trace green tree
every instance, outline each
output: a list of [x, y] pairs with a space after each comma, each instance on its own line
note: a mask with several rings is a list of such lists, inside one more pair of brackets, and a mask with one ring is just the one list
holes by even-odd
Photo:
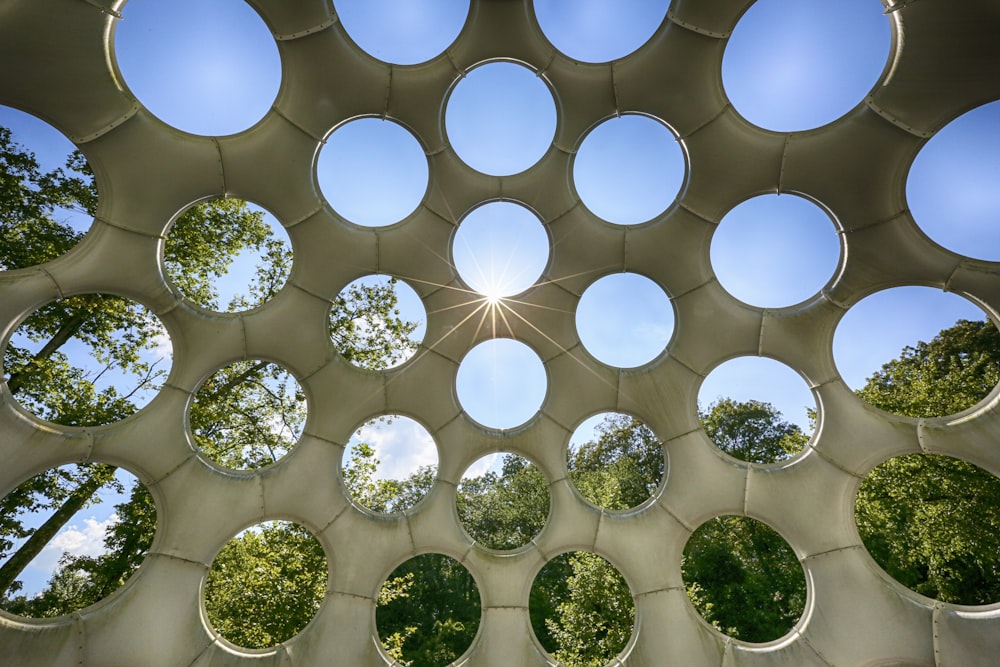
[[478, 542], [488, 548], [505, 550], [518, 548], [528, 544], [543, 527], [548, 516], [549, 504], [548, 484], [541, 472], [522, 457], [508, 454], [503, 456], [500, 474], [490, 471], [479, 477], [463, 479], [459, 486], [457, 498], [457, 509], [460, 520], [468, 533]]
[[[46, 420], [65, 425], [97, 425], [121, 419], [134, 412], [133, 394], [155, 383], [161, 373], [141, 357], [143, 350], [152, 350], [162, 329], [144, 308], [120, 298], [101, 295], [77, 295], [44, 305], [21, 324], [16, 337], [8, 342], [4, 355], [7, 388], [23, 406]], [[73, 153], [64, 169], [42, 172], [33, 154], [14, 142], [9, 129], [0, 127], [0, 269], [13, 270], [45, 263], [70, 250], [84, 235], [56, 218], [61, 211], [72, 210], [93, 215], [97, 196], [91, 174], [81, 154]], [[81, 466], [73, 473], [49, 471], [27, 485], [23, 485], [3, 499], [3, 517], [0, 521], [0, 556], [7, 556], [16, 539], [28, 538], [0, 569], [0, 594], [19, 590], [19, 574], [78, 510], [90, 504], [98, 489], [114, 480], [114, 467], [96, 464]], [[99, 363], [99, 369], [88, 371], [73, 366], [62, 348], [73, 340], [84, 347], [87, 355]], [[107, 373], [117, 373], [133, 386], [122, 396], [113, 385], [99, 390], [96, 383]], [[22, 519], [26, 511], [51, 510], [53, 514], [36, 530], [25, 529]]]
[[[786, 634], [797, 621], [804, 608], [806, 589], [802, 568], [790, 547], [777, 533], [763, 523], [747, 517], [724, 516], [711, 519], [696, 530], [685, 547], [681, 570], [692, 604], [707, 621], [732, 637], [752, 642], [770, 641]], [[703, 428], [716, 446], [731, 456], [751, 463], [766, 464], [785, 459], [801, 450], [809, 439], [797, 425], [785, 421], [779, 411], [769, 403], [753, 400], [741, 402], [726, 398], [715, 402], [699, 414]]]
[[[920, 593], [939, 600], [963, 604], [985, 604], [1000, 601], [1000, 479], [966, 461], [938, 455], [916, 454], [891, 458], [867, 474], [856, 496], [855, 516], [861, 538], [872, 557], [896, 580]], [[857, 394], [873, 406], [903, 416], [922, 418], [958, 413], [984, 399], [1000, 379], [1000, 333], [991, 322], [961, 320], [930, 340], [908, 347], [874, 374]]]
[[214, 560], [206, 581], [205, 602], [208, 618], [217, 631], [234, 644], [247, 648], [270, 648], [287, 640], [302, 630], [314, 616], [323, 600], [327, 583], [326, 557], [319, 542], [305, 528], [289, 522], [269, 522], [256, 529], [246, 531], [226, 544]]
[[808, 441], [808, 436], [796, 425], [784, 420], [778, 410], [769, 403], [753, 400], [739, 402], [727, 397], [713, 403], [704, 411], [699, 412], [700, 421], [706, 433], [719, 449], [734, 457], [751, 463], [766, 464], [786, 459], [801, 450]]
[[764, 524], [748, 517], [720, 516], [703, 523], [693, 534], [685, 547], [682, 568], [683, 578], [688, 587], [688, 595], [695, 607], [707, 621], [729, 636], [751, 642], [767, 642], [781, 637], [793, 627], [803, 612], [806, 594], [805, 578], [801, 566], [790, 547], [775, 531]]
[[641, 421], [625, 414], [609, 414], [595, 429], [596, 439], [583, 444], [568, 453], [568, 469], [571, 480], [583, 496], [593, 504], [608, 510], [624, 510], [641, 504], [659, 487], [664, 471], [664, 456], [661, 444], [652, 431]]
[[384, 646], [392, 657], [414, 667], [439, 667], [458, 659], [471, 644], [478, 629], [482, 611], [478, 589], [473, 578], [466, 568], [452, 558], [439, 554], [424, 554], [408, 560], [395, 569], [388, 578], [379, 597], [376, 615], [377, 627]]
[[[163, 372], [144, 359], [141, 351], [153, 349], [163, 329], [142, 307], [120, 298], [83, 294], [47, 304], [23, 322], [4, 354], [7, 387], [20, 403], [43, 418], [65, 425], [109, 424], [133, 413], [135, 392], [156, 388]], [[252, 469], [271, 462], [293, 446], [305, 416], [301, 393], [291, 378], [270, 364], [246, 362], [226, 368], [202, 389], [207, 400], [196, 400], [188, 413], [197, 443], [223, 465]], [[243, 250], [256, 250], [263, 255], [246, 294], [231, 301], [228, 309], [241, 310], [266, 301], [283, 285], [292, 257], [285, 246], [270, 239], [263, 215], [240, 200], [212, 200], [187, 209], [173, 225], [163, 249], [170, 279], [188, 298], [208, 308], [218, 308], [214, 284]], [[15, 143], [9, 130], [0, 127], [0, 269], [24, 268], [50, 261], [71, 249], [83, 235], [57, 219], [60, 210], [73, 208], [93, 216], [98, 194], [82, 154], [74, 152], [64, 169], [44, 173], [31, 153]], [[15, 604], [7, 596], [21, 589], [16, 577], [78, 510], [98, 500], [97, 491], [115, 478], [113, 465], [81, 466], [74, 474], [45, 473], [4, 497], [0, 519], [0, 559], [9, 556], [0, 572], [0, 607]], [[417, 325], [399, 318], [393, 281], [384, 285], [357, 288], [333, 305], [330, 334], [345, 356], [374, 370], [392, 363], [383, 350], [414, 346], [409, 336]], [[51, 589], [67, 590], [70, 579], [96, 567], [70, 558], [54, 578]], [[94, 372], [74, 367], [63, 347], [72, 342], [103, 365]], [[125, 542], [109, 534], [109, 548], [134, 569], [136, 561], [122, 558], [126, 544], [148, 544], [154, 528]], [[74, 610], [74, 601], [47, 590], [48, 615]], [[25, 529], [23, 516], [37, 511], [53, 512], [38, 530]], [[95, 383], [106, 374], [116, 374], [129, 389], [121, 395], [113, 385], [100, 390]], [[27, 540], [11, 554], [16, 539]], [[374, 345], [375, 351], [357, 349], [361, 345]], [[132, 524], [122, 524], [121, 531], [133, 530]], [[38, 345], [32, 351], [21, 340]], [[119, 507], [120, 517], [129, 512]]]
[[[634, 602], [627, 584], [621, 575], [610, 563], [593, 553], [579, 551], [561, 555], [550, 561], [536, 579], [530, 607], [533, 625], [540, 619], [544, 625], [545, 632], [535, 634], [545, 649], [554, 655], [559, 662], [570, 667], [601, 667], [607, 664], [625, 648], [633, 629], [635, 614]], [[549, 583], [555, 576], [563, 579], [554, 590], [549, 588]], [[536, 606], [542, 596], [552, 596], [549, 605]]]
[[1000, 331], [989, 321], [958, 320], [955, 325], [940, 332], [929, 342], [919, 342], [914, 346], [905, 346], [899, 357], [888, 362], [868, 380], [857, 395], [873, 406], [898, 415], [922, 418], [935, 417], [958, 413], [974, 405], [987, 396], [1000, 380]]

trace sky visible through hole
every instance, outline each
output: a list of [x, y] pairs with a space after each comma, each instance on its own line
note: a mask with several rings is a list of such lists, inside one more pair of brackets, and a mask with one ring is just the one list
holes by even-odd
[[[246, 3], [236, 0], [214, 2], [129, 0], [114, 34], [114, 54], [129, 89], [157, 118], [195, 134], [227, 134], [246, 130], [266, 115], [278, 92], [281, 74], [277, 48], [262, 20]], [[890, 24], [878, 0], [847, 0], [835, 3], [759, 0], [740, 21], [727, 45], [722, 74], [726, 92], [738, 112], [764, 129], [783, 131], [812, 128], [833, 121], [859, 104], [875, 83], [889, 56]], [[996, 141], [1000, 102], [974, 110], [944, 128], [916, 158], [907, 195], [916, 221], [940, 245], [986, 259], [1000, 259], [1000, 235], [985, 232], [1000, 211], [995, 193], [1000, 166], [1000, 150], [982, 150], [983, 141]], [[549, 147], [556, 121], [552, 93], [531, 70], [512, 64], [479, 67], [455, 87], [446, 115], [446, 129], [459, 154], [473, 168], [493, 173], [516, 173], [531, 166]], [[838, 370], [852, 389], [907, 345], [930, 338], [960, 318], [983, 319], [983, 312], [969, 301], [927, 287], [882, 291], [851, 308], [838, 328], [833, 347]], [[349, 36], [372, 56], [407, 66], [440, 56], [463, 26], [468, 10], [468, 0], [434, 0], [419, 14], [386, 10], [387, 0], [334, 0]], [[583, 62], [607, 62], [637, 49], [664, 19], [668, 2], [637, 0], [609, 11], [609, 4], [591, 0], [570, 3], [589, 21], [565, 22], [566, 0], [536, 0], [541, 28], [559, 50]], [[507, 131], [540, 138], [527, 157], [508, 154], [506, 143], [484, 135], [474, 119], [463, 121], [453, 103], [484, 76], [483, 95], [490, 93], [489, 70], [535, 90], [522, 126]], [[789, 420], [805, 428], [804, 408], [815, 404], [802, 379], [790, 368], [765, 381], [753, 364], [770, 360], [741, 358], [720, 365], [704, 380], [699, 397], [702, 407], [723, 396], [772, 401]], [[351, 187], [323, 190], [335, 210], [359, 225], [385, 225], [405, 218], [426, 190], [426, 167], [417, 156], [417, 176], [402, 175], [388, 203], [398, 207], [391, 214], [366, 208], [363, 199], [334, 201]], [[61, 166], [74, 145], [42, 121], [0, 106], [0, 124], [12, 129], [16, 140], [34, 151], [45, 170]], [[396, 446], [396, 437], [378, 435], [387, 475], [397, 476], [437, 458], [432, 438], [418, 438], [419, 446]], [[683, 175], [671, 180], [669, 201], [659, 201], [640, 211], [615, 208], [614, 197], [594, 206], [595, 213], [613, 223], [640, 224], [671, 205]], [[459, 372], [456, 390], [471, 415], [477, 400], [488, 399], [478, 418], [488, 422], [501, 403], [462, 379], [475, 373]], [[587, 177], [585, 163], [613, 159], [612, 148], [584, 144], [573, 174], [578, 190]], [[954, 220], [959, 203], [978, 206], [963, 233], [966, 240], [945, 238], [949, 227], [934, 220]], [[72, 522], [74, 529], [105, 523], [119, 499], [109, 498]], [[534, 407], [495, 415], [499, 429], [516, 426], [531, 418], [542, 399], [533, 397]], [[26, 592], [40, 591], [51, 571], [51, 563], [26, 570]], [[319, 156], [319, 177], [340, 149], [336, 130]], [[825, 242], [835, 224], [827, 218], [829, 225], [802, 239], [801, 252]], [[369, 126], [409, 133], [393, 122], [360, 118], [349, 125], [355, 129]], [[643, 174], [656, 171], [655, 154], [636, 156], [635, 168]], [[508, 364], [499, 354], [514, 341], [499, 341], [486, 357], [492, 365]], [[718, 269], [736, 261], [712, 244], [712, 262]], [[525, 394], [544, 397], [545, 375], [542, 369]], [[91, 218], [67, 212], [67, 218], [76, 229], [87, 230]], [[581, 331], [602, 315], [576, 314]], [[368, 146], [373, 154], [389, 146], [376, 137]], [[772, 297], [762, 293], [744, 300], [759, 306]], [[974, 189], [974, 196], [952, 194], [957, 185]], [[76, 554], [93, 547], [103, 536], [94, 535]], [[816, 291], [833, 275], [825, 268]], [[822, 94], [812, 94], [806, 84], [822, 86]], [[613, 122], [642, 124], [640, 120], [624, 117]], [[769, 220], [758, 215], [751, 223], [766, 226]], [[471, 157], [478, 150], [487, 154], [482, 163]], [[849, 38], [838, 36], [847, 24], [852, 30]], [[973, 157], [978, 165], [961, 172]], [[473, 474], [495, 463], [486, 460]], [[646, 118], [662, 132], [666, 127]], [[589, 436], [576, 433], [574, 443]], [[658, 314], [673, 313], [661, 305]], [[205, 85], [206, 73], [215, 85]]]

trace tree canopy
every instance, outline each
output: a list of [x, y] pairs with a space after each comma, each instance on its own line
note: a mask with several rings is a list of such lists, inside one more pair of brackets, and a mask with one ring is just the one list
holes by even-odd
[[[167, 335], [162, 326], [143, 306], [115, 296], [84, 293], [43, 305], [23, 322], [7, 346], [3, 359], [8, 389], [21, 405], [41, 418], [63, 425], [100, 425], [117, 421], [135, 412], [137, 395], [156, 392], [166, 373], [150, 355]], [[21, 572], [79, 510], [99, 500], [98, 489], [116, 483], [114, 466], [90, 463], [71, 470], [48, 471], [25, 482], [3, 499], [0, 527], [0, 607], [32, 615], [55, 615], [72, 611], [100, 599], [125, 580], [138, 565], [155, 532], [155, 509], [144, 487], [136, 486], [129, 501], [115, 507], [120, 520], [107, 536], [108, 555], [97, 559], [66, 557], [39, 600], [18, 596]], [[292, 376], [276, 365], [250, 360], [223, 368], [201, 386], [187, 413], [195, 441], [208, 457], [230, 468], [256, 468], [271, 463], [294, 446], [305, 418], [304, 396]], [[244, 294], [233, 299], [225, 308], [242, 311], [271, 299], [283, 284], [292, 260], [289, 247], [273, 239], [261, 212], [239, 199], [215, 199], [188, 208], [172, 224], [163, 251], [170, 282], [186, 297], [204, 308], [219, 309], [215, 284], [242, 251], [257, 251], [262, 255]], [[59, 218], [66, 209], [94, 216], [98, 194], [83, 154], [74, 151], [63, 168], [44, 172], [33, 154], [15, 142], [9, 129], [0, 127], [0, 269], [19, 269], [46, 263], [69, 251], [84, 235]], [[394, 281], [355, 289], [331, 303], [330, 338], [346, 358], [375, 371], [395, 362], [389, 351], [414, 348], [410, 335], [418, 324], [403, 320], [397, 308]], [[50, 517], [34, 530], [25, 526], [26, 515], [50, 511]], [[78, 359], [97, 360], [97, 369], [77, 365]]]
[[[866, 476], [857, 494], [855, 514], [860, 535], [871, 556], [893, 578], [915, 591], [938, 600], [963, 604], [985, 604], [1000, 601], [1000, 478], [968, 462], [941, 455], [915, 454], [895, 457], [879, 465]], [[923, 418], [953, 414], [973, 406], [987, 396], [1000, 379], [1000, 333], [991, 322], [961, 320], [929, 341], [908, 348], [874, 374], [857, 394], [873, 406], [903, 416]]]

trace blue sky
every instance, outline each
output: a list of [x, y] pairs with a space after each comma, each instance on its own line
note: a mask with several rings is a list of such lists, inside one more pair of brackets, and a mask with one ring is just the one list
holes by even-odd
[[[199, 134], [230, 134], [249, 128], [265, 114], [277, 94], [281, 74], [277, 48], [261, 19], [241, 0], [129, 0], [115, 34], [115, 53], [128, 88], [158, 117], [181, 130]], [[730, 39], [723, 62], [722, 80], [736, 110], [756, 125], [778, 131], [808, 129], [831, 122], [858, 104], [876, 81], [888, 58], [890, 29], [879, 0], [761, 0], [746, 13]], [[722, 285], [743, 302], [769, 307], [789, 306], [812, 296], [829, 281], [840, 258], [835, 223], [824, 210], [799, 197], [762, 195], [735, 207], [721, 222], [711, 247], [711, 260]], [[915, 161], [907, 195], [917, 221], [931, 238], [945, 247], [986, 259], [1000, 260], [996, 188], [1000, 175], [1000, 102], [967, 113], [930, 141]], [[555, 106], [547, 87], [527, 69], [511, 64], [488, 64], [473, 70], [459, 83], [445, 113], [446, 131], [460, 157], [475, 169], [492, 174], [512, 174], [531, 166], [549, 146], [555, 129]], [[627, 115], [598, 125], [583, 141], [571, 175], [584, 205], [611, 224], [640, 224], [668, 208], [681, 188], [684, 172], [683, 152], [666, 124], [643, 116]], [[339, 215], [361, 226], [393, 225], [417, 208], [427, 188], [427, 162], [418, 141], [396, 122], [356, 119], [335, 129], [318, 155], [317, 174], [322, 192]], [[868, 297], [849, 311], [837, 331], [834, 353], [841, 375], [854, 388], [905, 345], [928, 339], [960, 317], [982, 318], [982, 312], [962, 298], [930, 288], [893, 289]], [[667, 293], [643, 277], [623, 274], [600, 280], [584, 293], [576, 317], [581, 340], [590, 353], [613, 366], [630, 367], [649, 362], [664, 351], [675, 324]], [[526, 289], [540, 274], [551, 252], [543, 226], [527, 208], [508, 203], [476, 208], [459, 228], [453, 255], [460, 273], [474, 289], [511, 295]], [[414, 64], [436, 56], [450, 44], [463, 25], [469, 2], [446, 0], [400, 3], [389, 0], [334, 0], [348, 36], [375, 57], [399, 64]], [[539, 22], [552, 44], [578, 60], [602, 63], [625, 55], [641, 45], [664, 19], [668, 3], [663, 0], [534, 0]], [[476, 421], [499, 428], [517, 427], [537, 411], [545, 392], [544, 372], [535, 352], [521, 343], [502, 339], [473, 348], [457, 376], [459, 400]], [[771, 401], [791, 420], [807, 427], [804, 407], [815, 407], [810, 393], [797, 373], [772, 360], [743, 358], [718, 366], [702, 384], [702, 406], [724, 396]], [[404, 419], [365, 427], [361, 436], [375, 445], [387, 476], [398, 477], [437, 460], [433, 439], [417, 423]], [[0, 120], [51, 169], [61, 164], [73, 145], [39, 121], [0, 107]], [[68, 530], [78, 552], [93, 547], [112, 508], [110, 501], [81, 512]], [[44, 566], [29, 569], [29, 590], [40, 589], [54, 561], [48, 552]], [[420, 301], [410, 293], [402, 303], [405, 318], [423, 319]], [[599, 416], [585, 423], [573, 442], [588, 440]], [[219, 289], [238, 290], [245, 281], [237, 272]], [[517, 285], [500, 284], [512, 276], [522, 279]]]

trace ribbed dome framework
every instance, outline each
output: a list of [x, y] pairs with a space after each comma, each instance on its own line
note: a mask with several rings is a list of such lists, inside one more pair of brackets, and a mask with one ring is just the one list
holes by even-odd
[[[130, 95], [114, 61], [113, 36], [122, 2], [110, 0], [5, 0], [0, 3], [0, 102], [43, 117], [81, 147], [95, 173], [101, 200], [91, 232], [73, 251], [43, 266], [0, 274], [0, 328], [5, 342], [22, 319], [48, 301], [73, 293], [113, 293], [144, 303], [163, 320], [172, 339], [174, 359], [168, 382], [148, 407], [122, 422], [99, 428], [60, 428], [26, 414], [2, 385], [0, 493], [46, 468], [94, 459], [135, 471], [155, 497], [159, 520], [155, 541], [139, 572], [114, 596], [71, 616], [35, 622], [0, 613], [1, 662], [12, 665], [383, 665], [373, 611], [379, 586], [395, 566], [415, 554], [438, 551], [462, 561], [478, 582], [484, 609], [479, 633], [461, 665], [552, 665], [531, 634], [527, 606], [532, 579], [549, 558], [572, 549], [594, 550], [618, 568], [629, 583], [637, 609], [635, 632], [619, 662], [630, 665], [986, 665], [1000, 656], [1000, 606], [959, 607], [923, 598], [891, 580], [866, 554], [853, 519], [854, 496], [865, 473], [892, 455], [930, 451], [964, 458], [1000, 476], [998, 392], [958, 417], [924, 420], [892, 417], [864, 405], [839, 378], [831, 353], [833, 330], [846, 309], [875, 290], [902, 285], [932, 286], [970, 297], [994, 317], [1000, 306], [1000, 265], [957, 256], [927, 239], [905, 208], [905, 176], [916, 154], [932, 133], [968, 109], [1000, 97], [1000, 10], [995, 0], [903, 0], [887, 8], [894, 30], [892, 55], [872, 93], [842, 119], [815, 130], [780, 135], [745, 122], [727, 101], [720, 77], [723, 49], [748, 0], [675, 0], [657, 33], [637, 52], [608, 64], [578, 64], [555, 51], [538, 28], [529, 0], [473, 0], [466, 26], [447, 52], [420, 66], [389, 66], [366, 55], [347, 37], [328, 0], [249, 0], [273, 32], [282, 60], [283, 82], [274, 106], [257, 125], [237, 135], [214, 138], [186, 134], [165, 126]], [[498, 198], [521, 202], [538, 212], [552, 241], [551, 259], [539, 283], [514, 304], [502, 335], [524, 341], [544, 360], [550, 388], [539, 414], [515, 431], [487, 431], [466, 417], [455, 396], [457, 362], [491, 331], [478, 327], [447, 258], [457, 223], [475, 205]], [[202, 588], [213, 557], [229, 537], [262, 519], [290, 519], [311, 528], [324, 546], [330, 567], [327, 598], [313, 622], [286, 644], [270, 651], [246, 652], [215, 636], [203, 612]], [[769, 645], [732, 641], [708, 626], [688, 602], [680, 568], [681, 550], [699, 523], [721, 514], [748, 515], [770, 524], [789, 542], [803, 565], [808, 587], [807, 609], [793, 631]], [[274, 213], [288, 229], [295, 255], [290, 283], [271, 301], [248, 313], [208, 317], [165, 282], [160, 247], [171, 219], [194, 200], [223, 196], [251, 199]], [[795, 307], [767, 311], [737, 302], [719, 286], [708, 261], [713, 228], [736, 203], [766, 192], [795, 192], [827, 206], [837, 221], [843, 250], [840, 269], [819, 295]], [[225, 363], [244, 358], [275, 360], [298, 376], [309, 398], [309, 417], [299, 446], [276, 466], [239, 474], [218, 469], [199, 454], [185, 428], [185, 411], [199, 382]], [[701, 380], [717, 364], [738, 354], [771, 356], [802, 373], [820, 405], [818, 431], [803, 454], [771, 467], [745, 464], [721, 455], [698, 425], [696, 401]], [[444, 100], [465, 71], [497, 58], [534, 68], [556, 97], [558, 124], [552, 147], [529, 171], [503, 178], [478, 174], [457, 158], [444, 136]], [[674, 206], [643, 226], [615, 227], [588, 213], [571, 185], [571, 161], [589, 127], [627, 111], [655, 116], [674, 130], [688, 158], [688, 176]], [[317, 152], [335, 126], [358, 116], [389, 117], [408, 127], [424, 146], [431, 182], [421, 206], [404, 221], [388, 228], [364, 229], [345, 222], [324, 202], [314, 175]], [[568, 481], [564, 450], [576, 424], [600, 411], [623, 411], [643, 419], [665, 443], [670, 469], [657, 497], [630, 513], [601, 512], [582, 500]], [[337, 471], [345, 444], [359, 422], [386, 413], [409, 415], [428, 427], [440, 450], [439, 478], [425, 500], [405, 514], [380, 519], [351, 503]], [[429, 313], [425, 343], [412, 361], [384, 373], [364, 372], [338, 356], [324, 325], [332, 300], [353, 278], [378, 272], [411, 279]], [[597, 277], [622, 270], [649, 276], [671, 296], [677, 328], [666, 352], [646, 367], [625, 371], [601, 365], [581, 347], [572, 316], [580, 295]], [[497, 450], [523, 454], [537, 464], [550, 482], [551, 513], [535, 541], [515, 552], [492, 552], [473, 543], [457, 523], [455, 487], [470, 462]]]

